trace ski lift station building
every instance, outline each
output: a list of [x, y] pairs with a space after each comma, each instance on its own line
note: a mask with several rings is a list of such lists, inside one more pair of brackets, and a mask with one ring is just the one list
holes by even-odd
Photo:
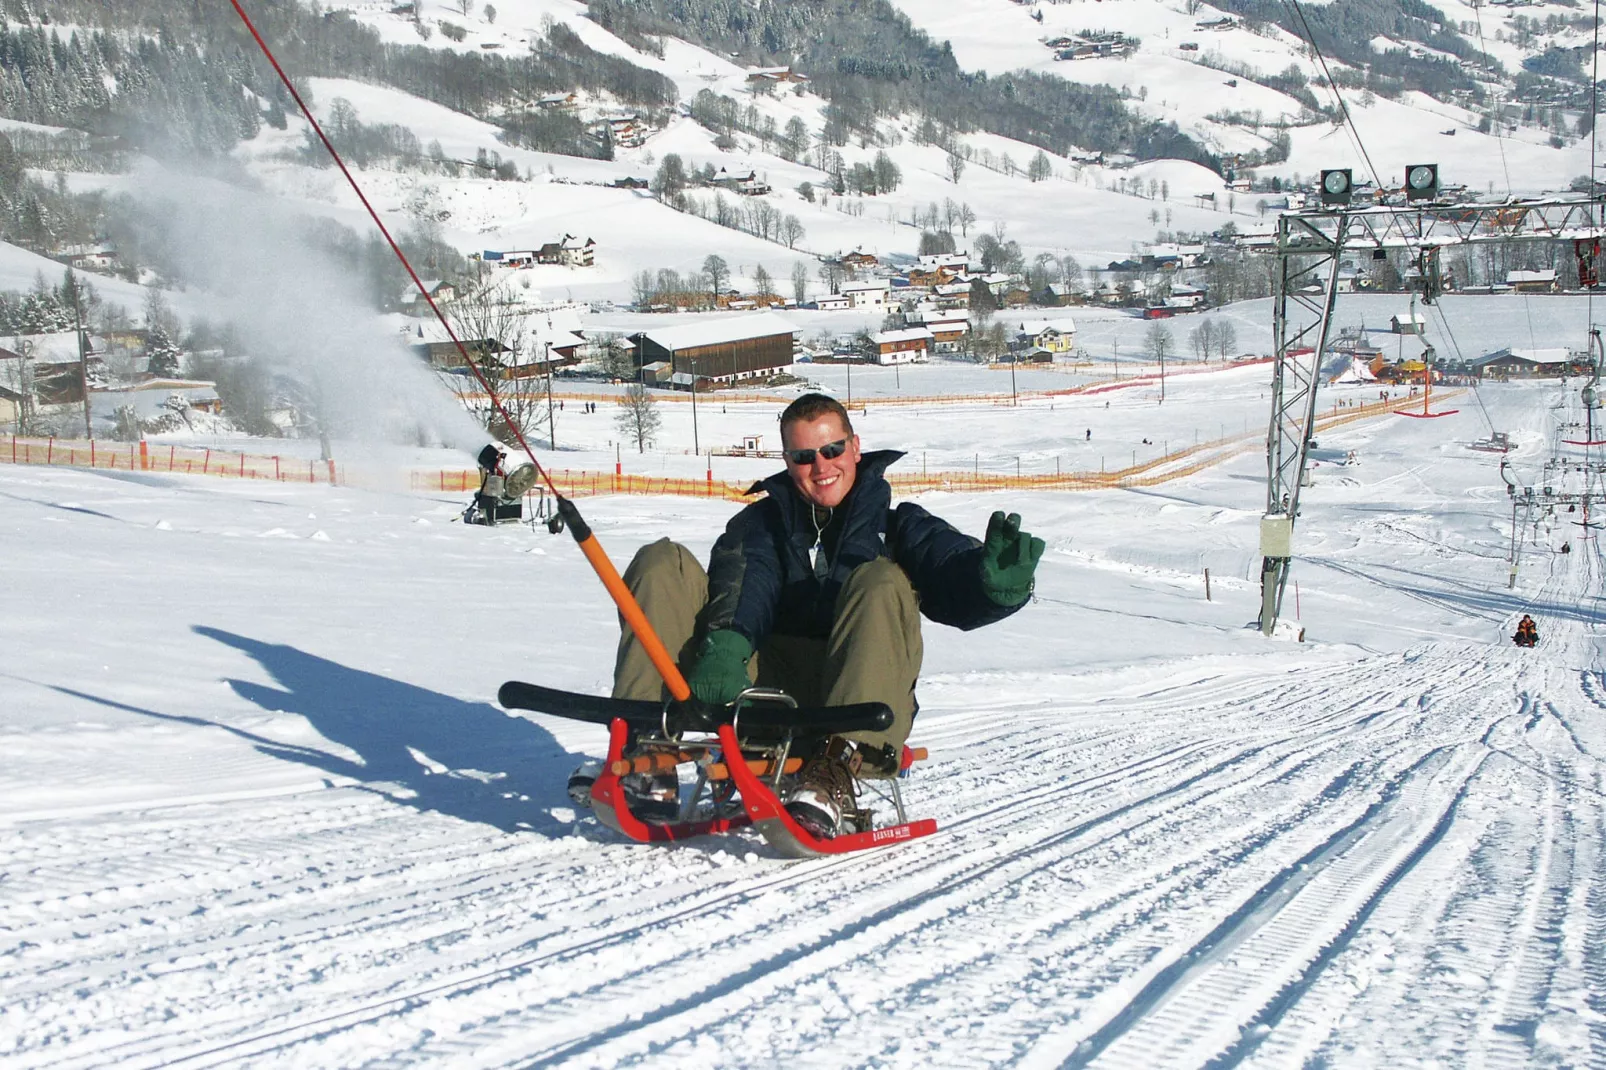
[[757, 312], [709, 321], [650, 330], [634, 335], [638, 366], [660, 361], [670, 364], [674, 374], [708, 380], [727, 382], [768, 375], [793, 363], [795, 327], [781, 316], [768, 312]]
[[1536, 349], [1513, 349], [1507, 348], [1471, 362], [1472, 369], [1482, 379], [1558, 378], [1569, 374], [1578, 358], [1566, 348]]

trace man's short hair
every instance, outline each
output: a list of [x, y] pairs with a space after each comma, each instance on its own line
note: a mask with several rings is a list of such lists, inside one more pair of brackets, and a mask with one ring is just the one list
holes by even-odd
[[837, 416], [847, 434], [851, 436], [854, 432], [848, 413], [844, 406], [834, 398], [820, 393], [807, 393], [799, 397], [789, 404], [780, 416], [780, 428], [783, 435], [786, 427], [790, 424], [798, 422], [812, 423], [827, 414], [833, 414]]

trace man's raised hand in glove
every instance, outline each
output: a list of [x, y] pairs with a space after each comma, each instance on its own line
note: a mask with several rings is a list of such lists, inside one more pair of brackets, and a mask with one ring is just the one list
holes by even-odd
[[981, 579], [984, 592], [995, 603], [1001, 606], [1016, 606], [1027, 600], [1032, 592], [1034, 571], [1045, 547], [1043, 540], [1020, 530], [1021, 519], [1019, 515], [996, 511], [991, 516], [982, 548]]

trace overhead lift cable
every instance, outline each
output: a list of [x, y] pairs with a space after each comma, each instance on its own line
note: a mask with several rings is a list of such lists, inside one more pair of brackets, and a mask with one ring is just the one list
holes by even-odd
[[492, 407], [513, 434], [557, 502], [558, 513], [639, 642], [677, 701], [686, 701], [692, 695], [683, 675], [573, 502], [560, 493], [545, 466], [541, 465], [516, 422], [512, 420], [498, 399], [497, 394], [420, 279], [295, 86], [238, 0], [230, 0], [237, 14], [345, 178], [427, 304], [490, 399]]

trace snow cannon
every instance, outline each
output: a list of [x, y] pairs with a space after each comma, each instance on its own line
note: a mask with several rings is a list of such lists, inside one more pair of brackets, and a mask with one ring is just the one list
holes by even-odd
[[495, 444], [488, 444], [478, 453], [477, 460], [481, 475], [481, 484], [472, 501], [463, 514], [463, 522], [488, 526], [502, 523], [519, 522], [523, 517], [523, 498], [534, 486], [539, 476], [534, 464], [526, 462], [509, 471], [506, 466], [506, 453]]

